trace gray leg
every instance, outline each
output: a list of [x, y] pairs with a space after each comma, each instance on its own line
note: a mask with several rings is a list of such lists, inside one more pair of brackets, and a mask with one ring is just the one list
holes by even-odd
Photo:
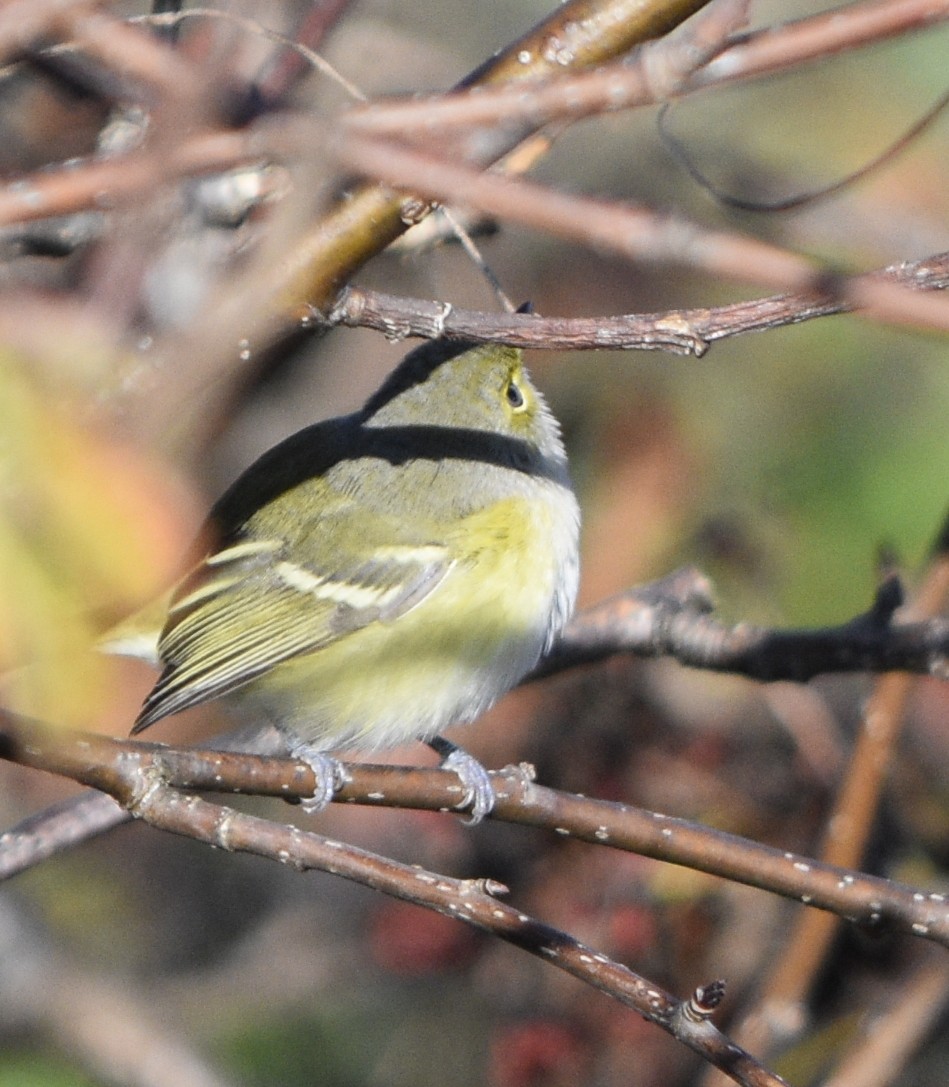
[[467, 821], [471, 826], [480, 823], [492, 810], [495, 803], [495, 794], [488, 772], [482, 764], [466, 751], [440, 735], [436, 736], [426, 742], [441, 758], [441, 767], [455, 772], [466, 790], [465, 798], [456, 806], [460, 809], [469, 809], [470, 814]]

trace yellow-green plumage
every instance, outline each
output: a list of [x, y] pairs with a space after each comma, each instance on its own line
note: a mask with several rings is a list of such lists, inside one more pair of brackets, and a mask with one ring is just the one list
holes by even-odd
[[157, 647], [163, 670], [136, 723], [135, 730], [211, 698], [232, 695], [279, 726], [296, 753], [392, 746], [413, 738], [430, 738], [448, 725], [475, 717], [528, 672], [568, 618], [577, 586], [578, 512], [556, 423], [522, 368], [519, 351], [492, 346], [461, 349], [435, 343], [413, 351], [360, 412], [308, 428], [275, 447], [241, 476], [211, 511], [219, 545], [175, 591]]

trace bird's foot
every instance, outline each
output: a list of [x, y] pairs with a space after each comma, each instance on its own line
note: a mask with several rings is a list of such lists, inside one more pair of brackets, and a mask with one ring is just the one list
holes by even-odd
[[337, 791], [350, 779], [342, 763], [334, 757], [318, 752], [299, 750], [294, 752], [295, 757], [309, 766], [314, 775], [316, 786], [311, 797], [301, 799], [300, 804], [303, 811], [309, 815], [320, 813], [331, 803]]
[[489, 773], [479, 761], [462, 748], [440, 736], [436, 736], [428, 741], [429, 746], [441, 756], [441, 768], [453, 771], [458, 777], [465, 790], [464, 796], [455, 808], [468, 811], [468, 818], [464, 821], [469, 825], [477, 825], [493, 810], [496, 797]]

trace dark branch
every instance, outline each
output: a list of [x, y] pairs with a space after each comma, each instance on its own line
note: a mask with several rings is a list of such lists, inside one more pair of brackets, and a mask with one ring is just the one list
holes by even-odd
[[687, 665], [713, 671], [734, 673], [765, 681], [785, 680], [802, 681], [827, 673], [903, 671], [949, 678], [949, 618], [901, 623], [894, 618], [903, 596], [897, 578], [888, 578], [882, 585], [870, 611], [838, 626], [818, 629], [775, 630], [743, 622], [730, 626], [713, 617], [710, 584], [697, 570], [685, 569], [655, 583], [633, 589], [576, 614], [553, 649], [529, 678], [538, 679], [577, 665], [591, 663], [622, 652], [652, 657], [670, 656]]

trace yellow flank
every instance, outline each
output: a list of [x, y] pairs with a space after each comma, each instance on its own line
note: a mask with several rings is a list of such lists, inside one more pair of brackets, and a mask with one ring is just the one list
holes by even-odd
[[[345, 635], [321, 649], [284, 662], [241, 692], [310, 748], [327, 750], [345, 746], [376, 748], [431, 735], [447, 721], [467, 721], [476, 716], [537, 661], [545, 641], [556, 572], [542, 543], [552, 531], [546, 506], [518, 497], [504, 500], [457, 522], [445, 541], [455, 564], [436, 589], [393, 623], [378, 620]], [[511, 679], [498, 685], [498, 671]]]

